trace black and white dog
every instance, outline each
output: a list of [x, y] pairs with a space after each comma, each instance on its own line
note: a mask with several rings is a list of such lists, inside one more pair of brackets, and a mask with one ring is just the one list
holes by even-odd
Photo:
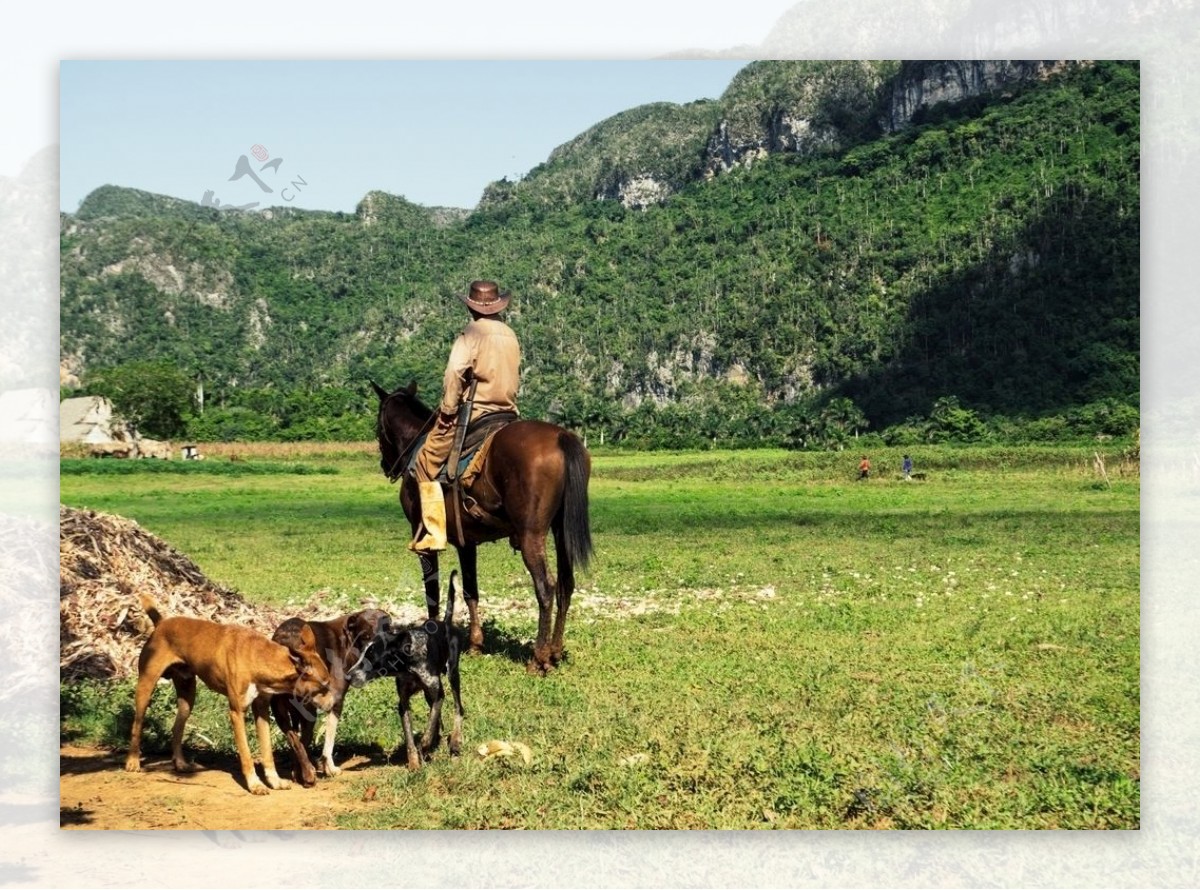
[[[450, 578], [444, 621], [429, 619], [415, 626], [399, 628], [389, 624], [381, 628], [369, 653], [370, 666], [365, 673], [369, 676], [394, 676], [398, 695], [398, 710], [405, 734], [408, 769], [419, 769], [423, 758], [429, 758], [440, 742], [441, 712], [445, 694], [442, 676], [448, 677], [455, 704], [454, 724], [449, 741], [450, 754], [457, 756], [460, 752], [463, 709], [461, 700], [459, 667], [460, 643], [453, 631], [456, 570]], [[422, 691], [430, 709], [428, 726], [418, 749], [414, 738], [409, 704], [412, 694]]]

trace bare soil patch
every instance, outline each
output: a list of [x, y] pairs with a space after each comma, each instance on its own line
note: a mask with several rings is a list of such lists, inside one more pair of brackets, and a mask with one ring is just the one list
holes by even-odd
[[335, 779], [321, 778], [313, 789], [297, 785], [262, 796], [252, 796], [243, 787], [235, 756], [197, 755], [197, 769], [190, 773], [175, 773], [168, 756], [145, 756], [141, 773], [128, 773], [123, 770], [124, 753], [84, 747], [64, 746], [60, 748], [60, 826], [65, 829], [295, 830], [336, 828], [335, 817], [355, 803], [346, 790], [360, 771], [393, 768], [374, 765], [366, 755], [352, 756], [342, 765], [347, 772]]

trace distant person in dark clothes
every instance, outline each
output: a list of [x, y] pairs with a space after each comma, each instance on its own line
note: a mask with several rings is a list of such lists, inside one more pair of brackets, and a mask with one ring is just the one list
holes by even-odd
[[861, 460], [859, 466], [859, 474], [858, 479], [859, 481], [868, 479], [870, 470], [870, 462], [867, 456], [864, 455]]
[[911, 476], [913, 469], [913, 462], [911, 458], [907, 453], [903, 457], [902, 467], [903, 481], [911, 481]]

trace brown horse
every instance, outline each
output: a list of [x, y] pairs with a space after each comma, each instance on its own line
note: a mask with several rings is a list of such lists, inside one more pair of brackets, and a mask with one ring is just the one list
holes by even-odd
[[[585, 568], [593, 550], [587, 504], [591, 457], [576, 434], [552, 424], [534, 420], [516, 420], [495, 434], [481, 472], [466, 492], [495, 521], [486, 524], [465, 513], [462, 518], [462, 541], [455, 540], [457, 528], [449, 493], [446, 506], [450, 539], [458, 554], [469, 617], [469, 639], [472, 650], [482, 651], [483, 634], [478, 612], [477, 545], [506, 538], [519, 551], [533, 582], [539, 610], [538, 632], [529, 669], [543, 674], [562, 658], [565, 623], [575, 585], [575, 570]], [[415, 534], [421, 520], [417, 480], [405, 469], [423, 431], [429, 426], [433, 412], [417, 398], [415, 382], [390, 393], [371, 381], [379, 400], [376, 430], [383, 473], [393, 482], [401, 477], [400, 502]], [[420, 553], [428, 615], [436, 620], [439, 606], [438, 554]], [[547, 569], [546, 537], [554, 530], [557, 582]]]

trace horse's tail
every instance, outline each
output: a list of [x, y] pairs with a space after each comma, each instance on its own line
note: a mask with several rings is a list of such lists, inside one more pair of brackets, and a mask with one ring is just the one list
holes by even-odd
[[575, 567], [585, 569], [593, 553], [588, 504], [588, 485], [590, 477], [591, 457], [577, 435], [564, 430], [559, 437], [559, 444], [564, 454], [566, 465], [564, 491], [558, 526], [555, 530], [559, 554], [566, 557], [568, 565], [557, 567], [560, 579], [572, 575]]

